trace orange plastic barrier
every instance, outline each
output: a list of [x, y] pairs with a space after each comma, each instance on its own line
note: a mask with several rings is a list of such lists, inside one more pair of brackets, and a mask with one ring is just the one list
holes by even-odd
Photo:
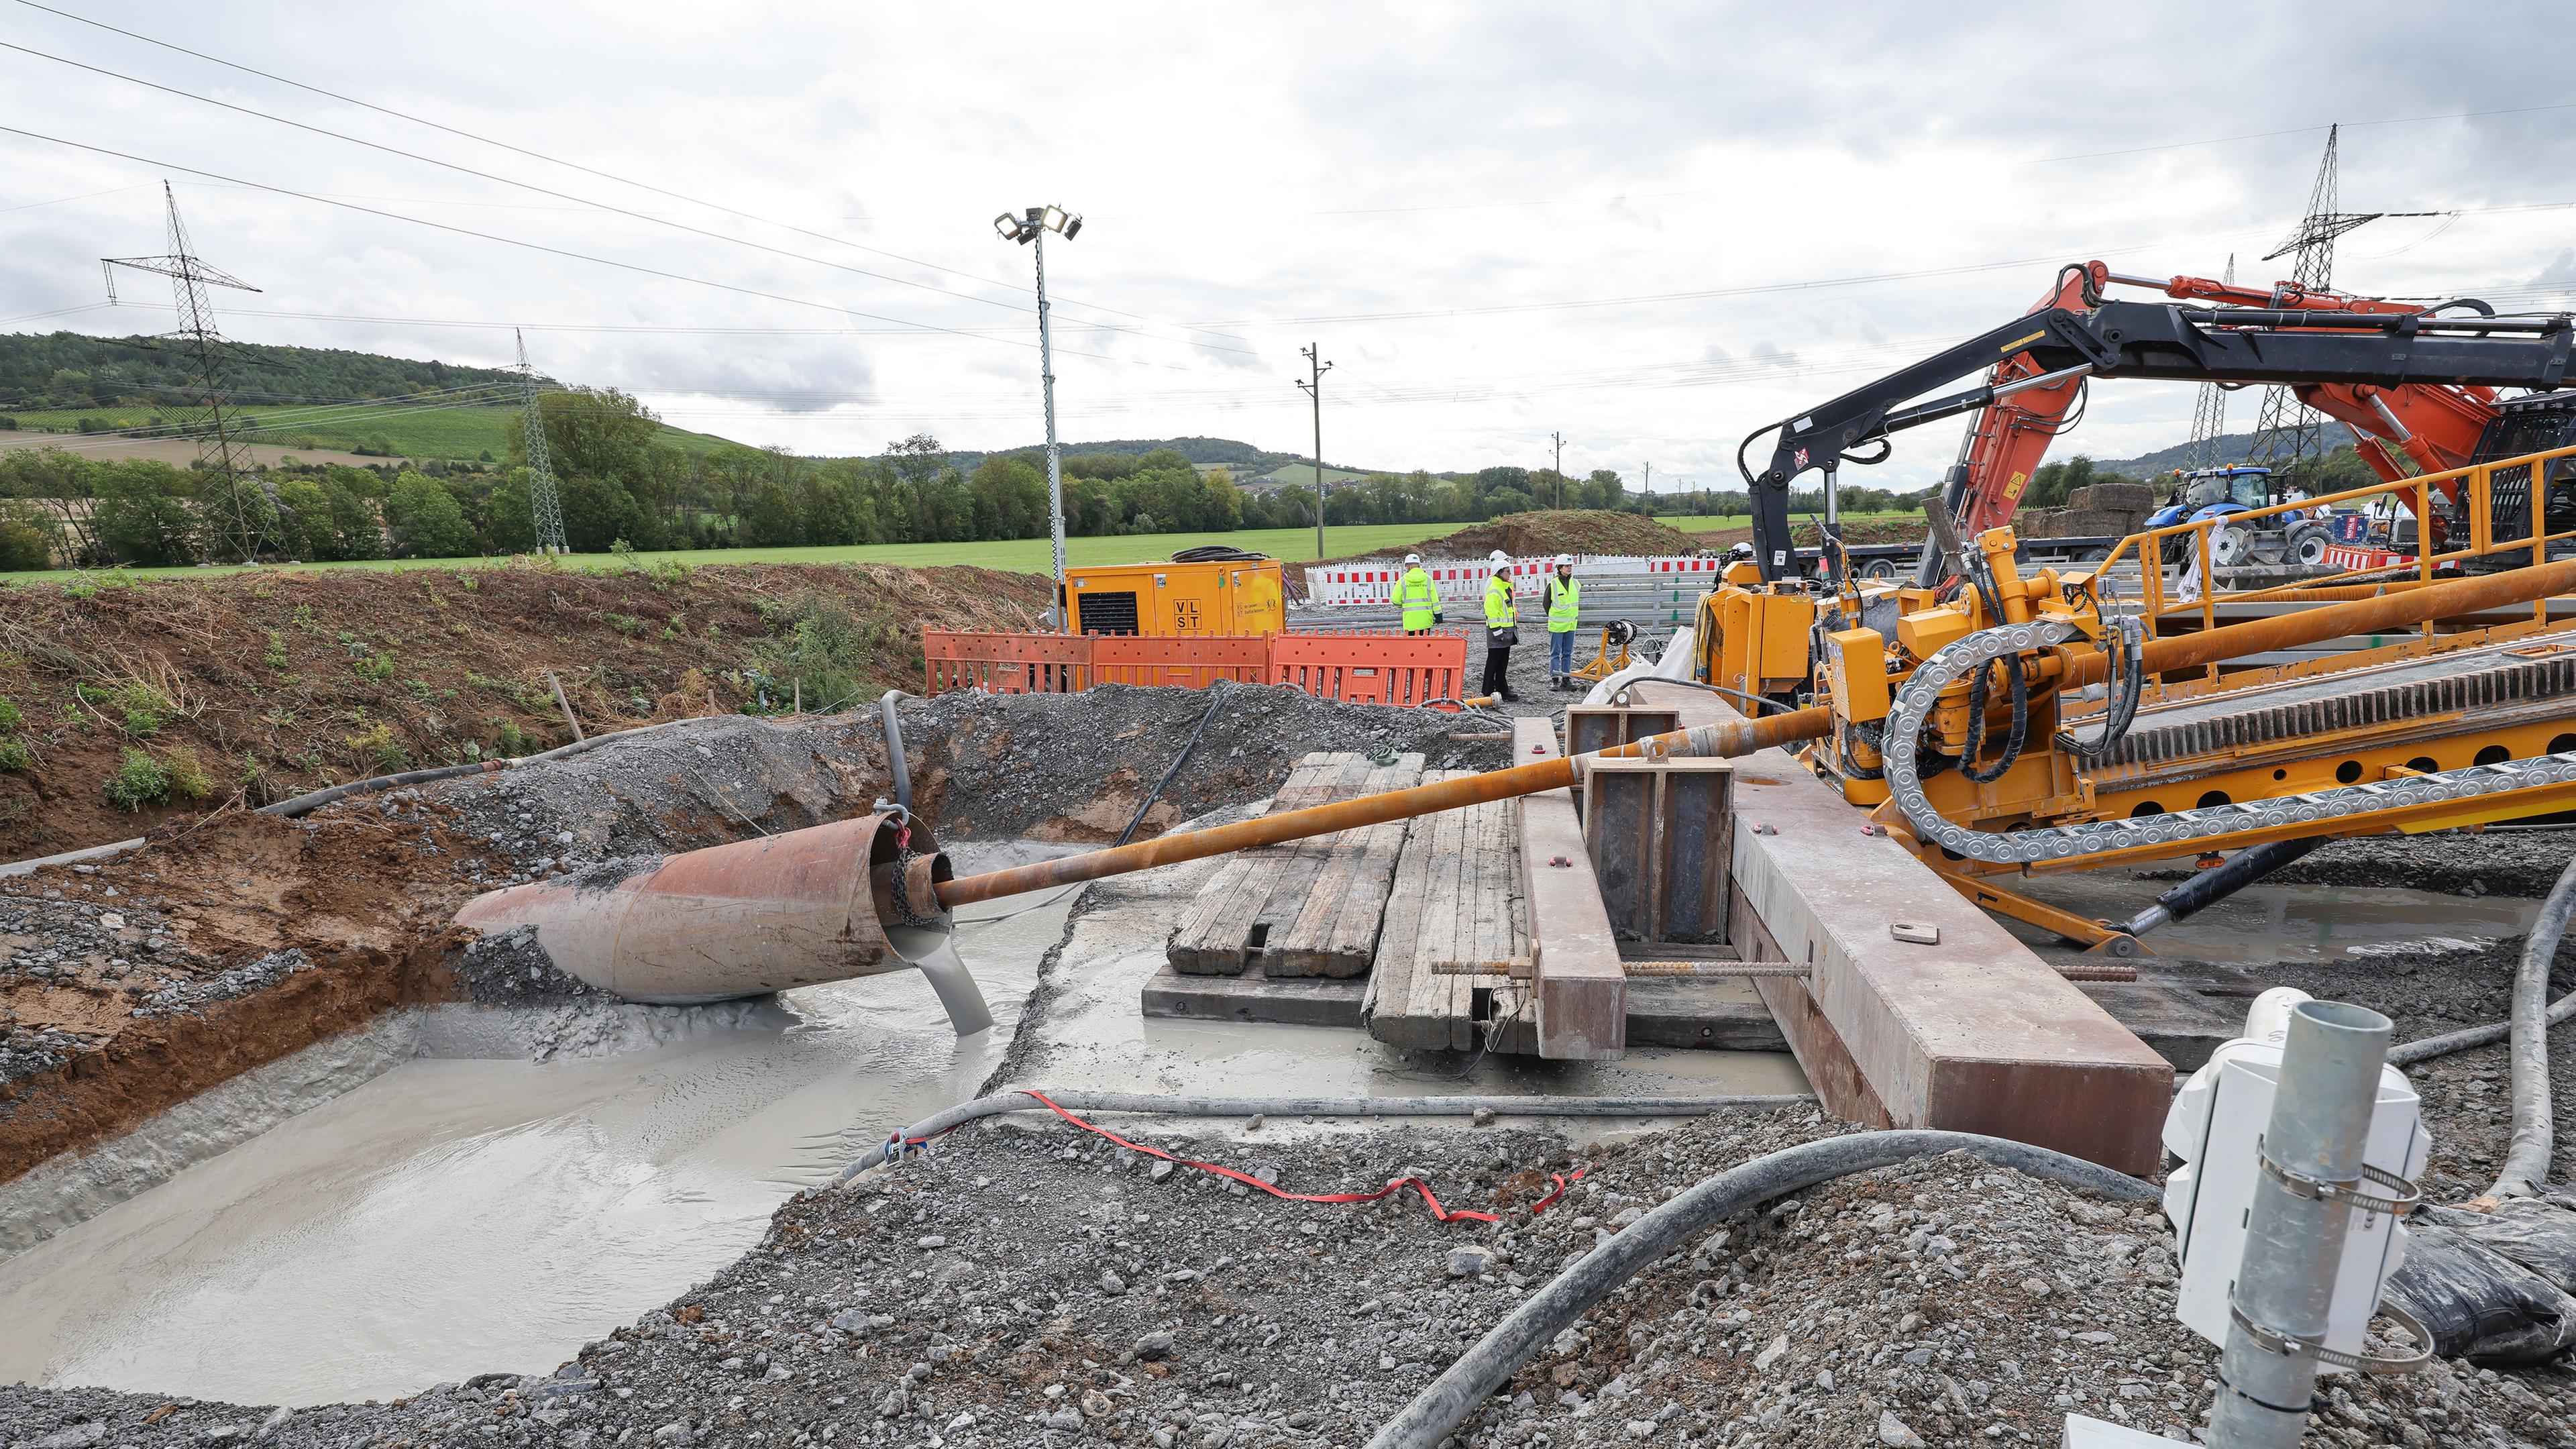
[[1220, 679], [1255, 683], [1264, 682], [1269, 667], [1268, 636], [1148, 636], [1092, 635], [1091, 684], [1119, 683], [1148, 686], [1207, 688]]
[[1424, 706], [1434, 700], [1460, 698], [1465, 668], [1466, 640], [1453, 635], [1349, 634], [1283, 634], [1272, 637], [1269, 682], [1288, 685], [1320, 698], [1399, 706]]
[[995, 693], [1046, 692], [1077, 693], [1089, 687], [1094, 640], [1089, 636], [924, 630], [926, 688], [931, 695], [961, 689], [978, 689]]
[[923, 631], [928, 692], [974, 689], [997, 693], [1078, 692], [1102, 683], [1204, 688], [1220, 680], [1287, 685], [1324, 699], [1408, 706], [1461, 697], [1468, 641], [1454, 633], [1408, 636], [1387, 632], [1296, 633], [1261, 636], [1130, 636]]

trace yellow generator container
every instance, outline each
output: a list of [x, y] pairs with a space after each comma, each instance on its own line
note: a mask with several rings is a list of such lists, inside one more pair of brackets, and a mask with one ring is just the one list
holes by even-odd
[[1275, 559], [1168, 562], [1066, 569], [1069, 633], [1164, 636], [1275, 634], [1284, 630], [1285, 598], [1282, 564]]

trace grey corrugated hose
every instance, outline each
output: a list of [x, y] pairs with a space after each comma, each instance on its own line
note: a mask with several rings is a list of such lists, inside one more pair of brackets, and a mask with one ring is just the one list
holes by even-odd
[[[2572, 859], [2548, 895], [2523, 945], [2513, 997], [2510, 1058], [2513, 1131], [2504, 1164], [2488, 1196], [2533, 1196], [2548, 1178], [2552, 1153], [2553, 1123], [2548, 1054], [2548, 1029], [2564, 1012], [2549, 1006], [2547, 995], [2554, 958], [2576, 900], [2576, 859]], [[2576, 992], [2557, 1005], [2576, 1011]]]
[[2015, 1170], [2124, 1201], [2151, 1202], [2158, 1196], [2155, 1186], [2089, 1162], [2043, 1148], [1975, 1134], [1921, 1130], [1898, 1130], [1855, 1134], [1814, 1141], [1757, 1158], [1693, 1186], [1609, 1239], [1528, 1298], [1377, 1432], [1367, 1449], [1433, 1449], [1550, 1340], [1619, 1286], [1703, 1231], [1741, 1212], [1831, 1179], [1958, 1150]]
[[[1289, 1097], [1188, 1097], [1089, 1091], [1043, 1089], [1047, 1097], [1067, 1110], [1211, 1117], [1308, 1115], [1342, 1117], [1416, 1116], [1471, 1116], [1482, 1110], [1501, 1116], [1606, 1117], [1684, 1117], [1731, 1109], [1771, 1110], [1815, 1105], [1813, 1097], [1802, 1095], [1731, 1095], [1680, 1097], [1552, 1097], [1505, 1095], [1361, 1098]], [[1012, 1090], [958, 1104], [897, 1133], [900, 1140], [918, 1142], [980, 1118], [1010, 1113], [1048, 1111], [1029, 1091]], [[894, 1148], [892, 1142], [877, 1145], [841, 1172], [835, 1182], [843, 1183], [886, 1161]]]

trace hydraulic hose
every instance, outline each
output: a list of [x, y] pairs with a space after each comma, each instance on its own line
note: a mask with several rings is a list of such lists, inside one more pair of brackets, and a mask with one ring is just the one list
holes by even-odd
[[1220, 679], [1211, 684], [1209, 701], [1193, 732], [1152, 789], [1141, 800], [1133, 816], [1114, 842], [1114, 846], [1124, 846], [1131, 841], [1153, 805], [1189, 759], [1218, 712], [1231, 681]]
[[1925, 1130], [1897, 1130], [1855, 1134], [1814, 1141], [1763, 1156], [1705, 1180], [1662, 1205], [1593, 1250], [1519, 1305], [1370, 1438], [1367, 1449], [1433, 1449], [1545, 1344], [1619, 1286], [1691, 1238], [1736, 1214], [1829, 1180], [1951, 1151], [1966, 1151], [1991, 1163], [2124, 1201], [2151, 1202], [2158, 1198], [2153, 1185], [2056, 1151], [1978, 1134]]
[[2549, 1177], [2553, 1144], [2553, 1103], [2548, 1068], [2548, 1028], [2576, 1006], [2576, 992], [2552, 1006], [2546, 995], [2557, 949], [2576, 901], [2576, 859], [2571, 861], [2546, 898], [2521, 951], [2509, 1024], [2512, 1120], [2512, 1135], [2499, 1175], [2485, 1196], [2493, 1198], [2534, 1196]]
[[411, 771], [365, 779], [331, 786], [258, 808], [258, 812], [293, 819], [347, 796], [467, 775], [529, 766], [584, 752], [606, 744], [696, 721], [692, 720], [669, 721], [596, 736], [535, 755]]
[[[1192, 1097], [1050, 1089], [1044, 1094], [1064, 1109], [1205, 1117], [1289, 1116], [1299, 1114], [1368, 1117], [1465, 1117], [1486, 1110], [1499, 1116], [1634, 1117], [1696, 1116], [1729, 1109], [1774, 1110], [1814, 1104], [1807, 1095], [1734, 1095], [1655, 1097], [1574, 1097], [1502, 1095], [1346, 1098], [1316, 1097]], [[958, 1104], [908, 1127], [897, 1138], [913, 1145], [980, 1118], [1019, 1112], [1050, 1112], [1030, 1092], [1012, 1090]], [[894, 1140], [873, 1148], [839, 1173], [835, 1183], [844, 1183], [887, 1160], [898, 1146]]]

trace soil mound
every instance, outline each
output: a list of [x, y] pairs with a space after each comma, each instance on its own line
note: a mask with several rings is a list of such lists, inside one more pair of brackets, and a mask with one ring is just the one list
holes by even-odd
[[[1607, 510], [1532, 511], [1504, 516], [1412, 546], [1427, 557], [1449, 560], [1482, 558], [1497, 548], [1516, 557], [1569, 552], [1594, 555], [1645, 556], [1688, 554], [1705, 546], [1704, 536], [1683, 532], [1641, 515]], [[1408, 549], [1396, 548], [1358, 557], [1400, 557]]]
[[922, 627], [1027, 629], [1045, 603], [1044, 578], [972, 568], [811, 565], [590, 572], [522, 566], [459, 570], [279, 572], [205, 579], [95, 579], [0, 589], [0, 860], [26, 858], [137, 836], [181, 813], [269, 803], [336, 781], [538, 751], [572, 740], [545, 675], [551, 670], [590, 733], [700, 714], [831, 706], [827, 693], [871, 698], [887, 686], [920, 690]]
[[[1842, 536], [1848, 544], [1918, 543], [1925, 537], [1927, 525], [1919, 519], [1886, 518], [1882, 519], [1845, 519], [1842, 525]], [[1695, 532], [1689, 535], [1701, 551], [1718, 552], [1739, 542], [1751, 542], [1753, 529], [1747, 526]], [[1794, 546], [1815, 547], [1820, 541], [1820, 528], [1812, 521], [1800, 520], [1793, 524]]]

